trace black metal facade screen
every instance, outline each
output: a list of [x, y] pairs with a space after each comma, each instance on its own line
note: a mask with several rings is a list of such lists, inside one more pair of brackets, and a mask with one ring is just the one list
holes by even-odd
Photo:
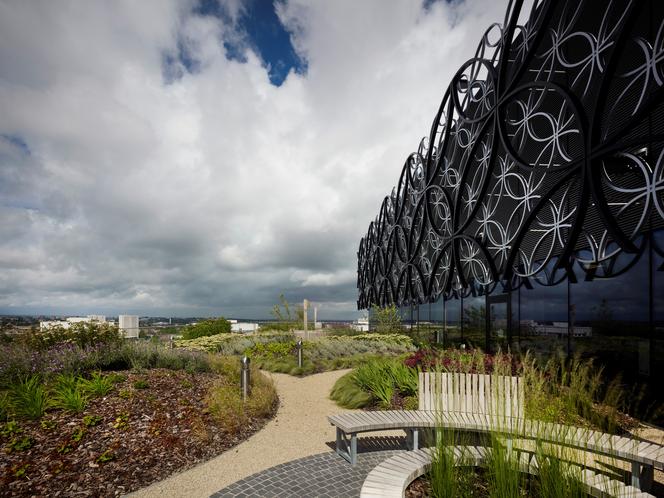
[[494, 24], [486, 31], [474, 56], [459, 69], [448, 86], [428, 135], [407, 159], [396, 187], [383, 201], [378, 215], [360, 244], [358, 255], [358, 307], [419, 304], [476, 292], [487, 293], [500, 284], [507, 291], [535, 280], [547, 286], [574, 277], [573, 264], [598, 278], [626, 270], [616, 264], [618, 254], [640, 254], [646, 234], [664, 226], [664, 1], [539, 1], [527, 13], [520, 2], [510, 2], [503, 25]]

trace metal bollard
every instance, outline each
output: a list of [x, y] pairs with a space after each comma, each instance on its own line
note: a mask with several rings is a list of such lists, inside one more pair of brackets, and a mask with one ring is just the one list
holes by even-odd
[[303, 348], [302, 339], [298, 340], [296, 344], [297, 350], [297, 355], [298, 367], [301, 368], [303, 363], [303, 354], [302, 352]]
[[246, 401], [250, 393], [250, 359], [245, 355], [241, 360], [241, 377], [240, 381], [242, 393], [243, 400]]

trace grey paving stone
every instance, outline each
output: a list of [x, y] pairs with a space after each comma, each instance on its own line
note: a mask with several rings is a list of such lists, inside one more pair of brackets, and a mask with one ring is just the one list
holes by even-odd
[[[384, 460], [403, 450], [399, 449], [380, 449], [376, 451], [359, 452], [357, 465], [352, 466], [332, 451], [288, 462], [244, 478], [213, 494], [211, 498], [244, 497], [255, 497], [300, 496], [330, 498], [359, 496], [362, 485], [369, 471]], [[392, 448], [401, 446], [398, 444], [391, 444]]]

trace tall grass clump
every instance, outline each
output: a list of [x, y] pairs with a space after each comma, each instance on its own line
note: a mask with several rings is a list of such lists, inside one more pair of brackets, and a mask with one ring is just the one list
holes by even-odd
[[615, 433], [623, 426], [619, 411], [625, 407], [626, 401], [624, 390], [619, 378], [606, 382], [603, 368], [596, 366], [592, 359], [582, 359], [578, 354], [568, 359], [560, 352], [541, 364], [533, 356], [526, 354], [523, 360], [521, 374], [526, 385], [526, 415], [530, 418], [586, 427], [594, 427], [606, 432]]
[[251, 372], [251, 390], [249, 398], [244, 402], [239, 388], [240, 366], [237, 357], [214, 362], [214, 369], [221, 374], [220, 378], [210, 391], [206, 399], [206, 403], [209, 411], [221, 429], [230, 433], [236, 432], [246, 425], [251, 418], [266, 418], [272, 414], [276, 408], [278, 401], [278, 397], [273, 382], [252, 365]]
[[511, 449], [507, 447], [504, 440], [496, 434], [491, 434], [491, 451], [487, 462], [489, 489], [489, 496], [492, 498], [498, 498], [515, 497], [520, 495], [522, 487], [525, 483], [525, 480], [519, 469], [515, 454]]
[[10, 385], [8, 391], [9, 404], [12, 414], [19, 418], [32, 419], [38, 419], [43, 415], [50, 404], [49, 396], [43, 385], [39, 375], [33, 375], [16, 382]]
[[435, 498], [463, 498], [472, 496], [470, 488], [467, 484], [466, 474], [472, 473], [474, 470], [463, 466], [464, 462], [458, 461], [455, 456], [455, 446], [459, 440], [459, 434], [457, 434], [450, 428], [439, 427], [434, 430], [433, 435], [435, 438], [430, 471], [429, 475], [432, 494]]
[[87, 407], [88, 397], [79, 379], [71, 374], [62, 374], [56, 377], [53, 387], [53, 406], [68, 411], [81, 412]]
[[79, 379], [79, 384], [86, 393], [92, 396], [99, 397], [105, 396], [114, 389], [114, 384], [113, 379], [107, 375], [103, 375], [99, 370], [91, 373], [90, 379], [83, 378]]
[[340, 406], [345, 408], [354, 409], [362, 408], [370, 405], [372, 399], [372, 395], [364, 391], [358, 386], [353, 378], [353, 372], [349, 372], [338, 379], [330, 393], [330, 398]]
[[417, 395], [418, 383], [418, 374], [417, 370], [405, 366], [400, 359], [383, 359], [368, 361], [352, 372], [351, 379], [358, 388], [370, 395], [377, 401], [382, 408], [391, 408], [395, 395], [400, 397], [413, 399]]
[[[549, 445], [548, 451], [545, 451], [542, 444], [538, 444], [537, 451], [535, 457], [538, 464], [538, 471], [537, 478], [533, 480], [533, 495], [549, 498], [585, 498], [587, 494], [581, 482], [582, 472], [582, 467], [578, 465], [574, 465], [564, 459], [564, 448]], [[574, 458], [573, 454], [568, 458]]]

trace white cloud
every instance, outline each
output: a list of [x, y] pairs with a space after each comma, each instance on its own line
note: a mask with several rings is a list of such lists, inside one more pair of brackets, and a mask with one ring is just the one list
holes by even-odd
[[[294, 301], [307, 297], [322, 304], [321, 314], [353, 316], [357, 245], [398, 176], [404, 160], [427, 132], [449, 80], [461, 63], [472, 55], [482, 33], [491, 22], [503, 20], [504, 2], [473, 0], [459, 4], [436, 3], [426, 12], [415, 2], [313, 2], [291, 0], [278, 5], [278, 14], [290, 31], [296, 49], [309, 63], [306, 75], [290, 73], [281, 87], [272, 86], [260, 58], [248, 50], [246, 63], [228, 60], [221, 40], [242, 37], [235, 30], [242, 2], [224, 1], [231, 23], [193, 14], [192, 3], [159, 0], [154, 2], [0, 2], [0, 135], [23, 139], [28, 150], [0, 137], [0, 221], [5, 237], [0, 243], [0, 310], [78, 310], [178, 314], [266, 315], [282, 290]], [[179, 66], [180, 79], [165, 82], [163, 61], [184, 46], [199, 68], [191, 75]]]

